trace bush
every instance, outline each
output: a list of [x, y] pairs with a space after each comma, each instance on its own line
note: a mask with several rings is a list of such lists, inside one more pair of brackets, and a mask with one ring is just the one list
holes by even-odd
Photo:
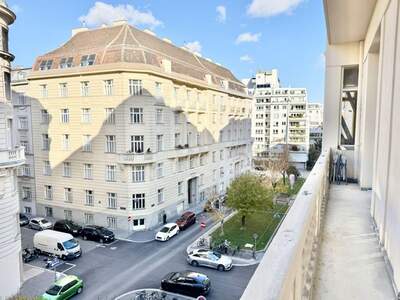
[[296, 178], [300, 176], [300, 173], [296, 167], [291, 165], [291, 166], [288, 167], [286, 171], [286, 172], [288, 175], [293, 174], [294, 174]]

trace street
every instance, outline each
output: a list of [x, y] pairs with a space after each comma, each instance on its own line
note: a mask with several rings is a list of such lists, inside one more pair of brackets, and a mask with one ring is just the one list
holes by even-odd
[[[129, 291], [144, 288], [160, 288], [160, 282], [164, 275], [171, 271], [192, 270], [205, 274], [210, 277], [212, 289], [207, 299], [239, 299], [257, 266], [235, 267], [231, 271], [223, 272], [202, 267], [194, 268], [186, 263], [186, 247], [202, 233], [197, 223], [196, 224], [181, 232], [170, 240], [166, 242], [153, 241], [145, 243], [138, 243], [118, 240], [108, 245], [101, 245], [95, 242], [79, 240], [84, 254], [78, 259], [67, 262], [65, 274], [73, 274], [83, 278], [85, 285], [84, 292], [74, 299], [110, 299]], [[23, 227], [22, 234], [23, 246], [31, 246], [32, 237], [35, 231]], [[28, 296], [34, 296], [38, 294], [30, 294], [38, 289], [30, 288], [30, 284], [39, 282], [37, 278], [33, 278], [24, 283], [22, 294]], [[32, 261], [32, 265], [43, 266], [43, 260]], [[41, 294], [51, 282], [47, 282], [42, 288]]]

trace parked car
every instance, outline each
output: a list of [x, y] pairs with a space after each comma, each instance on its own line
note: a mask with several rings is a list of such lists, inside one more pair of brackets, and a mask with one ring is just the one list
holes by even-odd
[[179, 228], [177, 224], [175, 223], [168, 223], [163, 226], [157, 234], [156, 233], [155, 239], [161, 241], [167, 241], [174, 236], [179, 233]]
[[19, 213], [19, 222], [20, 226], [24, 226], [29, 224], [29, 220], [28, 216], [23, 213]]
[[37, 218], [32, 218], [29, 223], [29, 228], [37, 230], [41, 230], [50, 229], [52, 228], [52, 223], [44, 218], [39, 217]]
[[36, 250], [34, 249], [26, 248], [22, 250], [22, 256], [24, 263], [26, 263], [34, 260], [38, 258], [38, 255]]
[[231, 269], [233, 265], [230, 257], [223, 255], [217, 252], [205, 249], [196, 249], [188, 254], [187, 258], [187, 262], [193, 266], [197, 267], [198, 266], [203, 266], [207, 267], [214, 268], [220, 271], [227, 271]]
[[74, 235], [72, 236], [77, 236], [81, 234], [82, 230], [82, 226], [81, 226], [77, 224], [72, 221], [68, 220], [58, 220], [60, 221], [56, 221], [53, 227], [53, 230], [68, 233]]
[[99, 243], [111, 242], [115, 240], [115, 236], [113, 232], [106, 228], [101, 226], [91, 225], [87, 225], [89, 226], [85, 226], [82, 230], [82, 235], [83, 239], [87, 240], [91, 240], [101, 242]]
[[35, 234], [33, 238], [34, 248], [40, 253], [57, 256], [62, 259], [71, 259], [80, 257], [82, 253], [80, 246], [77, 240], [73, 238], [72, 234], [64, 233], [52, 230], [45, 230]]
[[84, 287], [83, 282], [81, 279], [74, 275], [68, 275], [57, 281], [43, 294], [41, 299], [47, 300], [64, 299], [68, 299], [77, 294], [81, 293]]
[[178, 220], [177, 218], [176, 224], [178, 225], [179, 229], [180, 230], [184, 230], [195, 223], [196, 221], [196, 216], [194, 212], [189, 211], [182, 214], [182, 215]]
[[184, 271], [180, 272], [174, 272], [167, 274], [161, 282], [161, 288], [166, 291], [197, 297], [201, 295], [207, 295], [210, 290], [210, 280], [206, 275], [199, 273], [191, 271]]

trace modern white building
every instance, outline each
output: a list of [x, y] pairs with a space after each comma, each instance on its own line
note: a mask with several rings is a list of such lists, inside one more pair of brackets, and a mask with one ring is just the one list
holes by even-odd
[[318, 142], [322, 142], [323, 124], [323, 105], [319, 103], [309, 103], [308, 105], [308, 109], [307, 114], [309, 119], [310, 137], [310, 145], [315, 144], [318, 140]]
[[307, 116], [307, 108], [308, 102], [306, 89], [302, 88], [286, 88], [281, 86], [277, 69], [268, 72], [258, 72], [255, 78], [247, 81], [247, 89], [253, 96], [252, 123], [252, 135], [254, 139], [253, 148], [253, 157], [258, 158], [266, 158], [282, 151], [287, 146], [289, 150], [289, 162], [299, 168], [304, 168], [308, 159], [309, 139], [309, 120]]
[[13, 136], [13, 129], [15, 125], [12, 112], [11, 91], [10, 85], [11, 75], [10, 62], [14, 59], [13, 55], [9, 53], [8, 46], [8, 39], [9, 25], [13, 23], [16, 17], [14, 13], [9, 9], [4, 1], [0, 1], [0, 27], [1, 33], [0, 56], [0, 280], [0, 299], [5, 299], [18, 293], [22, 278], [21, 245], [21, 241], [19, 223], [19, 206], [17, 178], [17, 168], [23, 164], [25, 160], [23, 147], [18, 147]]
[[[243, 84], [227, 69], [211, 61], [172, 44], [170, 40], [157, 38], [153, 32], [139, 30], [120, 20], [110, 26], [93, 29], [83, 28], [73, 30], [71, 39], [58, 48], [37, 58], [31, 72], [27, 77], [26, 95], [30, 100], [33, 139], [35, 188], [31, 195], [36, 194], [36, 214], [59, 219], [71, 219], [84, 224], [96, 224], [123, 230], [143, 230], [171, 220], [185, 210], [200, 208], [211, 195], [224, 193], [232, 179], [249, 169], [251, 164], [251, 100], [245, 92]], [[22, 87], [15, 83], [14, 87], [17, 94]]]
[[13, 119], [15, 123], [13, 127], [14, 144], [24, 147], [26, 160], [24, 165], [19, 168], [18, 173], [18, 184], [20, 199], [20, 206], [21, 212], [31, 215], [36, 215], [36, 205], [35, 201], [36, 197], [34, 175], [34, 158], [32, 128], [32, 115], [30, 102], [30, 98], [26, 95], [28, 86], [27, 76], [30, 74], [31, 68], [16, 68], [11, 71], [11, 82], [13, 111]]

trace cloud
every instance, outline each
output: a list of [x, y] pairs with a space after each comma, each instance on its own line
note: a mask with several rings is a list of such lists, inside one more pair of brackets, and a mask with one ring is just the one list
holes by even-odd
[[246, 54], [246, 55], [241, 56], [240, 59], [241, 61], [248, 62], [253, 62], [252, 56], [251, 58], [250, 56]]
[[253, 34], [249, 32], [247, 32], [239, 35], [236, 39], [235, 43], [237, 44], [245, 42], [258, 42], [260, 37], [261, 37], [261, 33], [255, 33]]
[[85, 22], [89, 26], [98, 26], [104, 24], [108, 25], [117, 20], [126, 19], [130, 24], [135, 25], [145, 25], [153, 28], [162, 24], [163, 23], [154, 17], [151, 11], [140, 11], [133, 6], [128, 4], [124, 5], [122, 4], [114, 6], [103, 2], [96, 2], [89, 10], [87, 14], [79, 17], [79, 22]]
[[194, 52], [201, 53], [202, 47], [199, 41], [192, 41], [194, 42], [189, 42], [184, 45], [189, 51]]
[[226, 7], [221, 5], [220, 5], [216, 7], [216, 11], [218, 15], [217, 16], [217, 21], [221, 23], [225, 23], [226, 19]]
[[252, 2], [248, 8], [247, 14], [253, 17], [269, 17], [277, 15], [284, 13], [291, 14], [298, 5], [305, 0], [252, 0]]

